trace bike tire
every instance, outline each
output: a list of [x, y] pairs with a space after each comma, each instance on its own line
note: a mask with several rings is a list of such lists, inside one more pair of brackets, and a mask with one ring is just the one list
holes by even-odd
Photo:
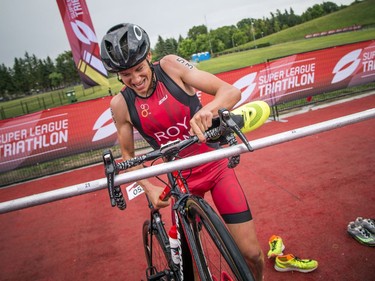
[[204, 199], [192, 195], [186, 202], [187, 216], [184, 217], [189, 221], [190, 228], [193, 233], [195, 246], [190, 249], [196, 248], [197, 253], [193, 253], [194, 257], [200, 259], [201, 267], [202, 272], [199, 272], [203, 280], [227, 280], [250, 281], [254, 281], [254, 277], [241, 253], [225, 225], [221, 219], [212, 208]]
[[178, 231], [180, 238], [180, 257], [181, 261], [179, 265], [178, 264], [179, 272], [178, 270], [179, 277], [178, 275], [178, 280], [184, 280], [189, 281], [194, 280], [194, 276], [193, 261], [190, 248], [188, 243], [187, 240], [191, 235], [188, 234], [191, 232], [186, 232], [186, 225], [182, 225], [185, 223], [182, 219], [184, 216], [185, 211], [179, 212], [181, 211], [177, 211], [176, 216], [180, 222], [181, 223], [177, 223], [178, 227]]

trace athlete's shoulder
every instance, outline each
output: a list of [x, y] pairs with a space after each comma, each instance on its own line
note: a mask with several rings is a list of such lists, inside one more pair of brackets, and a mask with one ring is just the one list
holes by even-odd
[[163, 57], [160, 59], [160, 63], [172, 63], [176, 61], [179, 57], [179, 56], [172, 54], [168, 54], [170, 55], [167, 55]]
[[125, 106], [126, 106], [124, 97], [123, 96], [121, 92], [112, 97], [112, 98], [110, 102], [110, 106], [112, 109], [123, 108]]
[[174, 55], [170, 54], [172, 55], [167, 55], [160, 60], [160, 64], [163, 69], [167, 68], [165, 67], [182, 68], [186, 68], [186, 67], [190, 69], [194, 68], [194, 65], [188, 60], [183, 58], [176, 55]]

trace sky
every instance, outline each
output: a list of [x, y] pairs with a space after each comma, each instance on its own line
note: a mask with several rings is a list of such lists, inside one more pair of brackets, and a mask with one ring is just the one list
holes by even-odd
[[[178, 39], [180, 35], [186, 38], [188, 30], [194, 26], [206, 24], [210, 30], [227, 25], [234, 25], [239, 21], [245, 18], [270, 18], [270, 12], [275, 13], [278, 8], [282, 12], [292, 8], [297, 15], [301, 15], [308, 7], [330, 1], [328, 0], [263, 0], [259, 1], [239, 0], [183, 0], [150, 0], [146, 1], [132, 0], [86, 0], [91, 18], [99, 43], [109, 28], [119, 23], [128, 22], [135, 23], [144, 28], [149, 35], [153, 46], [160, 35], [163, 39], [172, 38]], [[35, 55], [39, 59], [45, 59], [49, 56], [53, 60], [65, 51], [69, 51], [70, 47], [56, 0], [0, 0], [0, 64], [4, 64], [8, 67], [13, 67], [14, 58], [24, 58], [26, 52], [30, 55]], [[355, 0], [329, 0], [339, 5], [350, 5]]]

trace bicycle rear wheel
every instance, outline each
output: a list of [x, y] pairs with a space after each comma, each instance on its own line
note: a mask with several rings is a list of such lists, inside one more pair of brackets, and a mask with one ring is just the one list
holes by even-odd
[[208, 271], [201, 273], [204, 279], [213, 281], [220, 280], [230, 280], [253, 281], [254, 278], [248, 266], [229, 232], [220, 218], [204, 199], [193, 196], [187, 200], [186, 205], [188, 211], [187, 213], [190, 229], [192, 230], [194, 238], [196, 244], [197, 252], [194, 256], [199, 258], [203, 268], [208, 268]]

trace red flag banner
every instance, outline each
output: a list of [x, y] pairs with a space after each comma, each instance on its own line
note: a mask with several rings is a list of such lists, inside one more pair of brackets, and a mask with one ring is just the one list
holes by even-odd
[[85, 89], [91, 87], [98, 85], [108, 85], [107, 72], [100, 58], [100, 52], [98, 42], [85, 0], [57, 0], [57, 2], [64, 25], [71, 48], [75, 63]]

